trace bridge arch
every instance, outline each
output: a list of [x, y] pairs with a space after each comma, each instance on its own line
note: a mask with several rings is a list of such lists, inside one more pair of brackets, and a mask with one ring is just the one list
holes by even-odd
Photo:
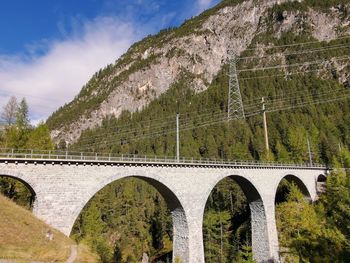
[[268, 240], [269, 240], [268, 225], [265, 206], [261, 195], [254, 181], [249, 176], [234, 174], [230, 175], [221, 176], [219, 180], [217, 180], [215, 184], [206, 195], [207, 202], [212, 191], [222, 180], [226, 179], [230, 179], [234, 181], [240, 187], [244, 194], [247, 200], [249, 206], [251, 222], [252, 246], [253, 257], [256, 262], [269, 262], [272, 258]]
[[22, 174], [16, 174], [5, 172], [0, 172], [0, 178], [9, 178], [19, 182], [24, 185], [31, 195], [29, 202], [30, 208], [31, 208], [35, 209], [37, 202], [37, 193], [31, 183], [26, 180]]
[[100, 191], [111, 183], [125, 179], [132, 178], [136, 178], [141, 180], [147, 183], [155, 188], [164, 199], [171, 213], [173, 226], [173, 262], [175, 262], [175, 258], [181, 259], [181, 262], [189, 262], [189, 232], [187, 219], [185, 211], [183, 206], [181, 202], [175, 193], [175, 191], [171, 189], [164, 183], [159, 180], [155, 179], [157, 176], [128, 175], [127, 175], [116, 175], [108, 178], [89, 191], [86, 198], [79, 205], [74, 212], [74, 219], [70, 227], [69, 234], [72, 230], [74, 223], [83, 209], [90, 200]]
[[321, 174], [317, 176], [316, 181], [319, 182], [326, 182], [327, 180], [327, 176], [323, 174]]
[[317, 176], [315, 182], [317, 194], [319, 195], [325, 192], [326, 190], [326, 188], [327, 176], [323, 174], [321, 174]]
[[285, 175], [279, 180], [274, 192], [275, 194], [275, 199], [277, 196], [278, 188], [281, 184], [282, 181], [285, 180], [289, 182], [290, 183], [294, 183], [299, 189], [308, 201], [312, 201], [314, 197], [313, 196], [311, 193], [313, 193], [312, 189], [310, 187], [307, 182], [305, 182], [302, 178], [292, 174], [288, 174], [286, 175]]

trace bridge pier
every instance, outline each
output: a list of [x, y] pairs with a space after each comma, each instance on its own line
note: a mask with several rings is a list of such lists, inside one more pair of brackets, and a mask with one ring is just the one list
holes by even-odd
[[182, 261], [180, 262], [190, 262], [189, 259], [190, 250], [189, 245], [189, 231], [185, 213], [183, 209], [179, 208], [172, 211], [173, 225], [173, 262], [176, 262], [177, 259]]
[[[189, 239], [190, 241], [189, 246], [190, 254], [188, 263], [204, 263], [205, 261], [204, 249], [203, 234], [203, 223], [204, 207], [202, 212], [198, 210], [191, 213], [188, 213], [189, 233]], [[196, 203], [193, 203], [193, 206], [196, 206]], [[197, 207], [198, 206], [202, 204], [197, 203]]]
[[268, 234], [268, 224], [264, 206], [263, 202], [261, 200], [257, 200], [250, 203], [249, 205], [251, 213], [251, 218], [252, 240], [252, 247], [253, 257], [256, 262], [273, 262], [271, 255], [272, 254], [270, 250]]
[[253, 255], [254, 259], [258, 262], [280, 262], [279, 251], [278, 235], [275, 217], [275, 197], [269, 196], [263, 196], [260, 204], [253, 204], [254, 208], [253, 209], [251, 204], [252, 230], [252, 237]]

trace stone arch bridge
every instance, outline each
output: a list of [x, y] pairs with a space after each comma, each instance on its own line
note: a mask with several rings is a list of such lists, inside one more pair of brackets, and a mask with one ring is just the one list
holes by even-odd
[[16, 178], [26, 184], [35, 196], [33, 211], [35, 215], [68, 236], [78, 215], [90, 199], [100, 190], [112, 182], [126, 177], [137, 177], [147, 182], [156, 188], [164, 198], [172, 213], [173, 221], [173, 261], [178, 258], [185, 263], [204, 263], [203, 233], [202, 229], [205, 206], [212, 189], [223, 179], [229, 177], [238, 183], [248, 199], [251, 213], [253, 257], [258, 262], [279, 262], [279, 249], [277, 231], [275, 221], [275, 199], [277, 188], [280, 182], [284, 178], [295, 182], [310, 200], [314, 200], [317, 196], [317, 181], [320, 176], [324, 178], [327, 174], [326, 168], [319, 166], [315, 167], [296, 165], [226, 162], [208, 162], [188, 160], [177, 161], [173, 159], [119, 158], [92, 158], [88, 159], [82, 156], [54, 156], [50, 155], [30, 156], [0, 155], [0, 176]]

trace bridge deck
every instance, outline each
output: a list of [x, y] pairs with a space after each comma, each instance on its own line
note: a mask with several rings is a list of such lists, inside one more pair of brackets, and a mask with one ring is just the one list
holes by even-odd
[[327, 168], [326, 166], [318, 164], [302, 164], [273, 162], [260, 162], [252, 160], [240, 161], [236, 160], [230, 161], [218, 159], [195, 159], [181, 158], [178, 160], [175, 158], [154, 156], [154, 157], [145, 156], [127, 155], [116, 156], [108, 155], [104, 155], [93, 153], [79, 153], [51, 151], [19, 150], [0, 149], [0, 163], [27, 163], [73, 165], [93, 165], [126, 166], [150, 166], [203, 167], [231, 168], [240, 169], [313, 169], [318, 170]]

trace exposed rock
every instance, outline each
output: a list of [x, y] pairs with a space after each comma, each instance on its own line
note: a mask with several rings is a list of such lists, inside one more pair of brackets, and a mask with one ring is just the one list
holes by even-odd
[[[267, 26], [261, 22], [268, 9], [277, 3], [282, 3], [288, 0], [275, 0], [261, 1], [249, 0], [237, 5], [224, 7], [208, 17], [201, 25], [190, 32], [179, 37], [173, 37], [174, 32], [170, 32], [154, 46], [148, 47], [144, 50], [138, 46], [131, 48], [126, 55], [122, 56], [116, 63], [111, 73], [100, 80], [100, 84], [92, 94], [92, 96], [99, 96], [107, 87], [111, 90], [105, 100], [94, 111], [88, 111], [76, 121], [69, 123], [57, 128], [50, 133], [56, 143], [63, 139], [68, 143], [73, 143], [79, 138], [83, 130], [99, 126], [104, 118], [111, 116], [118, 117], [124, 109], [134, 113], [147, 105], [155, 98], [167, 91], [172, 84], [178, 79], [181, 73], [185, 70], [194, 76], [192, 83], [193, 89], [197, 92], [204, 91], [227, 60], [227, 53], [230, 48], [239, 54], [249, 46], [256, 35], [267, 30]], [[345, 31], [350, 32], [350, 30], [338, 9], [332, 9], [328, 15], [319, 11], [310, 9], [306, 14], [299, 11], [283, 11], [282, 20], [275, 24], [274, 29], [276, 37], [280, 37], [285, 32], [292, 30], [296, 34], [302, 31], [305, 23], [309, 25], [313, 37], [319, 40], [330, 40], [336, 38], [339, 34], [339, 27], [346, 27]], [[118, 82], [114, 81], [133, 67], [137, 61], [148, 62], [141, 68], [129, 73], [123, 81]], [[123, 63], [127, 56], [131, 58]], [[80, 100], [87, 100], [90, 98], [80, 98]], [[340, 33], [344, 34], [344, 30]]]
[[141, 263], [149, 263], [149, 258], [147, 254], [148, 253], [143, 253], [143, 255]]

